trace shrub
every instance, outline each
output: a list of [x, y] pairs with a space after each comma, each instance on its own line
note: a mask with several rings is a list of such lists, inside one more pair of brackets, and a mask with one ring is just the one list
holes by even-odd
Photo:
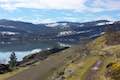
[[107, 73], [106, 73], [108, 77], [109, 77], [114, 80], [120, 80], [120, 63], [111, 63], [107, 65]]

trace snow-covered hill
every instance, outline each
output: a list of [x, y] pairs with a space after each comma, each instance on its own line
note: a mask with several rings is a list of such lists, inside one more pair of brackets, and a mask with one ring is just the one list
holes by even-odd
[[21, 40], [22, 39], [27, 40], [31, 39], [32, 40], [56, 40], [65, 41], [63, 40], [70, 41], [68, 40], [73, 41], [79, 40], [78, 41], [81, 39], [92, 38], [100, 35], [105, 32], [106, 27], [111, 26], [115, 28], [116, 27], [119, 31], [120, 29], [120, 23], [111, 21], [103, 20], [94, 21], [81, 23], [75, 22], [64, 22], [66, 21], [60, 22], [51, 23], [41, 24], [36, 24], [25, 22], [18, 21], [6, 20], [0, 20], [0, 41], [7, 39], [10, 40], [8, 39], [12, 40], [9, 38], [17, 38], [17, 40]]

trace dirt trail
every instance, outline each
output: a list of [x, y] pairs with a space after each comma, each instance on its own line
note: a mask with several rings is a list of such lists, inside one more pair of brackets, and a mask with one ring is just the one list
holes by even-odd
[[85, 80], [97, 80], [95, 79], [98, 73], [98, 71], [101, 66], [103, 62], [101, 60], [97, 60], [99, 61], [96, 61], [95, 65], [94, 63], [93, 65], [90, 69], [90, 71], [88, 71], [87, 76], [86, 74]]

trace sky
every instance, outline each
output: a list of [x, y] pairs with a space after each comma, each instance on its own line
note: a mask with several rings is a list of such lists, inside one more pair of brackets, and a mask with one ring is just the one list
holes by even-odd
[[0, 0], [0, 19], [6, 19], [22, 21], [26, 22], [39, 23], [47, 23], [61, 21], [65, 21], [80, 22], [84, 22], [96, 20], [108, 20], [115, 21], [120, 20], [120, 0]]

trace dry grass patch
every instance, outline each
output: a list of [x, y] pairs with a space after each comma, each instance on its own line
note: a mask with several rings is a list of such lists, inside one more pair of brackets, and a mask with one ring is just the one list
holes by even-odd
[[8, 79], [8, 78], [13, 76], [29, 68], [27, 67], [23, 68], [22, 68], [14, 70], [14, 71], [3, 74], [0, 75], [0, 80], [4, 80]]

